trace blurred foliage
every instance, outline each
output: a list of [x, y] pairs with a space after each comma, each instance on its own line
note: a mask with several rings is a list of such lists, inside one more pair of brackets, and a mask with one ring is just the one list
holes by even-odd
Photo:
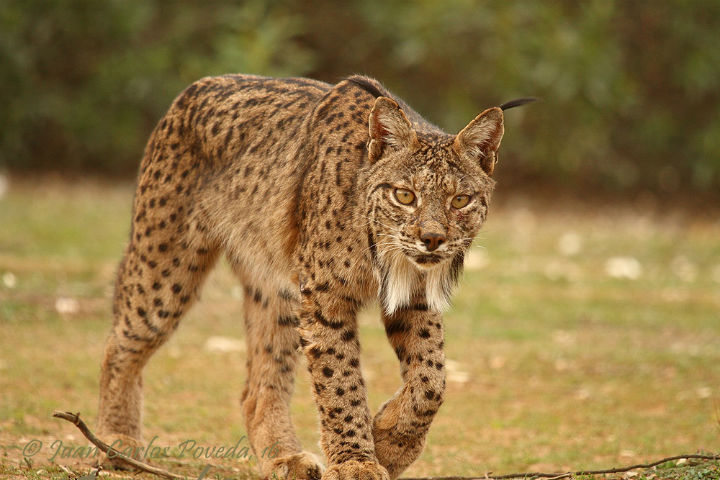
[[202, 76], [236, 71], [269, 75], [305, 75], [332, 82], [355, 72], [376, 76], [431, 120], [451, 131], [457, 131], [484, 108], [523, 95], [542, 97], [543, 102], [506, 113], [507, 135], [499, 171], [503, 180], [591, 186], [619, 190], [651, 189], [659, 192], [718, 191], [720, 180], [720, 104], [720, 4], [717, 0], [621, 1], [604, 0], [539, 2], [532, 0], [481, 2], [470, 0], [368, 0], [353, 3], [328, 0], [248, 1], [240, 3], [180, 0], [4, 0], [0, 6], [0, 163], [15, 169], [91, 170], [112, 173], [134, 172], [144, 144], [154, 123], [184, 86]]

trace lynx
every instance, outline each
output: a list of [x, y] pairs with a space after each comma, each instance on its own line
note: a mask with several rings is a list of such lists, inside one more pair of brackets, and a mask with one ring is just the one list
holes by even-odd
[[[298, 479], [394, 479], [420, 455], [430, 425], [443, 400], [445, 385], [442, 313], [462, 270], [464, 256], [485, 219], [494, 183], [492, 175], [504, 130], [502, 107], [488, 108], [456, 135], [448, 135], [428, 122], [373, 79], [354, 75], [334, 85], [303, 78], [274, 79], [247, 75], [230, 75], [200, 79], [178, 96], [151, 135], [142, 160], [134, 203], [131, 236], [118, 270], [113, 309], [114, 321], [105, 349], [100, 382], [99, 436], [133, 446], [141, 445], [142, 370], [153, 353], [167, 340], [197, 297], [204, 278], [222, 253], [244, 287], [244, 316], [247, 344], [247, 379], [241, 402], [249, 439], [256, 454], [275, 444], [276, 456], [259, 458], [262, 475]], [[379, 299], [386, 333], [400, 363], [403, 386], [372, 416], [361, 371], [356, 313], [372, 299]], [[299, 355], [305, 354], [321, 423], [320, 443], [327, 460], [326, 470], [315, 456], [302, 450], [290, 420], [289, 405]]]

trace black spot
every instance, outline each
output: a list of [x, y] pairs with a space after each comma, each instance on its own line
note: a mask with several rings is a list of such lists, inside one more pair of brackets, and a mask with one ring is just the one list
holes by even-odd
[[282, 299], [288, 301], [295, 299], [293, 295], [290, 291], [283, 289], [278, 292], [278, 296]]
[[422, 338], [428, 338], [430, 337], [430, 333], [428, 329], [424, 328], [418, 332], [418, 335]]
[[341, 329], [344, 325], [344, 322], [340, 321], [330, 321], [325, 318], [320, 311], [314, 311], [314, 317], [321, 325], [329, 327], [335, 330]]
[[330, 367], [325, 366], [322, 370], [322, 372], [324, 376], [329, 378], [333, 376], [334, 372]]
[[277, 322], [279, 326], [297, 326], [299, 323], [297, 317], [290, 315], [281, 315], [277, 317]]
[[405, 333], [408, 329], [407, 325], [405, 324], [403, 320], [396, 320], [386, 326], [386, 334], [389, 336], [400, 333]]

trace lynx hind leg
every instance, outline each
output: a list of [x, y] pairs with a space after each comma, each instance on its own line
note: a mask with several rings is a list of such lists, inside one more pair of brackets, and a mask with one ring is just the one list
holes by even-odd
[[[105, 441], [121, 440], [123, 446], [138, 447], [141, 443], [142, 389], [142, 369], [152, 355], [169, 337], [195, 299], [202, 282], [217, 257], [217, 251], [208, 244], [196, 239], [192, 246], [175, 237], [177, 225], [163, 229], [149, 226], [168, 220], [160, 220], [163, 210], [157, 210], [143, 222], [136, 220], [133, 226], [133, 236], [120, 265], [116, 282], [113, 311], [114, 321], [106, 344], [101, 368], [98, 435]], [[122, 461], [104, 462], [119, 467]]]
[[300, 443], [296, 436], [290, 417], [290, 401], [293, 391], [295, 370], [299, 355], [300, 337], [296, 329], [298, 322], [296, 312], [297, 299], [288, 291], [281, 291], [246, 281], [244, 305], [247, 341], [247, 356], [248, 377], [242, 397], [242, 407], [249, 438], [258, 460], [263, 475], [269, 478], [297, 480], [310, 479], [315, 480], [321, 477], [323, 467], [315, 455], [302, 451]]

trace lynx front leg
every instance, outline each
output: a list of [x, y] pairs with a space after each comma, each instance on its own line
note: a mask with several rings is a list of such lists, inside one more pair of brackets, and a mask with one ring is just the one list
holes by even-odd
[[351, 298], [334, 295], [327, 283], [314, 284], [301, 287], [302, 300], [300, 332], [303, 338], [316, 401], [321, 419], [321, 445], [328, 461], [328, 468], [322, 478], [326, 480], [361, 479], [372, 480], [388, 480], [387, 470], [379, 464], [375, 454], [370, 413], [367, 405], [365, 385], [360, 370], [360, 346], [357, 336], [356, 311], [358, 302]]
[[391, 478], [395, 478], [411, 464], [422, 452], [426, 434], [433, 418], [442, 403], [445, 384], [442, 317], [439, 313], [429, 311], [425, 303], [417, 303], [397, 311], [391, 316], [384, 315], [383, 319], [388, 337], [401, 363], [401, 372], [404, 383], [394, 396], [383, 405], [375, 417], [373, 425], [373, 435], [375, 443], [375, 453], [381, 464], [387, 468]]

